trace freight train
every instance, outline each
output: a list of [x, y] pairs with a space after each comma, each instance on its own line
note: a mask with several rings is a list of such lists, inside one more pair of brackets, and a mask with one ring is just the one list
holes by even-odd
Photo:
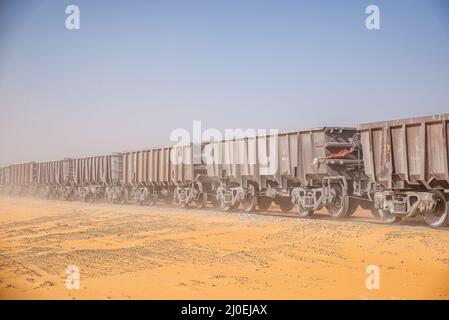
[[12, 195], [35, 195], [50, 199], [93, 201], [101, 200], [122, 204], [133, 202], [142, 205], [154, 205], [162, 201], [168, 204], [174, 203], [182, 207], [204, 208], [207, 204], [228, 211], [241, 209], [247, 212], [256, 210], [267, 211], [273, 202], [286, 212], [295, 209], [300, 217], [311, 217], [315, 211], [325, 208], [332, 218], [340, 219], [351, 216], [359, 206], [369, 210], [377, 217], [386, 223], [396, 223], [402, 219], [422, 215], [426, 223], [433, 228], [449, 225], [449, 114], [400, 120], [361, 124], [358, 128], [326, 127], [231, 139], [122, 152], [107, 155], [45, 162], [33, 162], [11, 165], [0, 169], [0, 191]]

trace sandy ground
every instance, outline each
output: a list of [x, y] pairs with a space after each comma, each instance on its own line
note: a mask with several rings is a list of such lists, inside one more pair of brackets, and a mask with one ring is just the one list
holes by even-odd
[[[304, 220], [272, 210], [272, 215], [262, 214], [226, 213], [208, 210], [187, 210], [159, 207], [118, 206], [105, 204], [92, 204], [0, 197], [0, 298], [47, 299], [285, 299], [388, 299], [449, 299], [449, 230], [432, 230], [419, 222], [390, 226], [382, 225], [361, 211], [352, 219], [345, 221], [334, 221], [320, 213], [313, 219]], [[70, 264], [80, 268], [80, 289], [68, 290], [65, 285], [66, 269]], [[380, 272], [380, 289], [370, 290], [365, 287], [367, 265], [378, 265]]]

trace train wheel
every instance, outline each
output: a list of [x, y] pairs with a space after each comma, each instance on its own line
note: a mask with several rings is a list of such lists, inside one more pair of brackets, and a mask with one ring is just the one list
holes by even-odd
[[349, 217], [353, 215], [357, 210], [360, 207], [362, 207], [361, 202], [359, 199], [353, 198], [349, 198], [348, 209], [346, 216]]
[[424, 220], [430, 227], [435, 228], [443, 227], [449, 225], [449, 201], [445, 197], [443, 193], [439, 191], [435, 191], [434, 193], [437, 199], [437, 203], [433, 211], [431, 212], [424, 213]]
[[231, 211], [236, 209], [241, 204], [238, 202], [233, 205], [230, 203], [225, 203], [222, 198], [221, 203], [221, 208], [225, 211]]
[[294, 206], [294, 204], [292, 202], [292, 198], [290, 197], [282, 197], [278, 200], [280, 208], [283, 212], [289, 212]]
[[304, 207], [300, 204], [298, 204], [298, 214], [300, 218], [307, 218], [312, 216], [313, 214], [313, 210], [308, 210], [304, 209]]
[[382, 221], [383, 222], [387, 224], [392, 224], [397, 223], [401, 221], [401, 217], [394, 216], [390, 211], [382, 209], [377, 209], [378, 216]]
[[213, 207], [216, 208], [220, 208], [221, 206], [221, 201], [220, 203], [219, 199], [217, 199], [215, 195], [211, 195], [212, 199], [210, 201]]
[[201, 192], [203, 193], [200, 193], [197, 200], [195, 200], [195, 205], [197, 209], [200, 209], [204, 207], [206, 203], [207, 199], [207, 193], [205, 192]]
[[361, 208], [365, 210], [369, 210], [374, 217], [379, 218], [378, 210], [374, 208], [374, 204], [368, 200], [364, 200], [356, 198], [349, 198], [349, 202], [348, 211], [346, 216], [349, 217], [353, 215], [357, 210], [357, 209]]
[[152, 206], [156, 205], [157, 201], [157, 194], [151, 194], [149, 197], [149, 205]]
[[248, 192], [247, 192], [245, 197], [242, 201], [242, 206], [243, 204], [244, 211], [248, 213], [254, 211], [256, 207], [257, 203], [257, 198], [255, 194], [255, 190], [253, 185], [249, 185], [248, 188]]
[[266, 211], [270, 208], [272, 200], [270, 197], [262, 196], [257, 198], [257, 204], [259, 211]]
[[221, 203], [221, 208], [225, 211], [231, 211], [233, 207], [232, 204], [228, 203], [225, 203], [223, 200]]
[[240, 201], [237, 201], [233, 204], [229, 203], [225, 203], [222, 199], [221, 201], [221, 205], [220, 207], [225, 211], [231, 211], [236, 210], [238, 209], [240, 205]]
[[343, 187], [340, 185], [336, 185], [334, 186], [335, 196], [333, 202], [326, 205], [326, 209], [328, 210], [330, 216], [335, 219], [339, 219], [347, 217], [349, 206], [349, 198], [343, 191]]
[[373, 203], [368, 200], [364, 200], [359, 198], [353, 198], [349, 197], [348, 211], [346, 215], [348, 217], [352, 216], [357, 210], [357, 209], [361, 208], [365, 210], [369, 210], [373, 216], [378, 217], [377, 209], [375, 209]]
[[174, 200], [174, 195], [172, 196], [169, 195], [165, 197], [165, 203], [169, 205], [170, 205], [174, 202], [175, 198]]
[[189, 204], [185, 202], [183, 203], [181, 203], [180, 206], [182, 208], [188, 208], [189, 206]]
[[120, 204], [126, 204], [128, 199], [128, 194], [129, 194], [127, 190], [126, 189], [122, 191], [117, 198], [117, 202]]
[[312, 216], [314, 212], [313, 210], [307, 210], [300, 204], [298, 204], [298, 211], [299, 217], [303, 218], [307, 218]]
[[118, 198], [118, 201], [116, 201], [120, 204], [126, 204], [127, 200], [126, 202], [126, 197], [124, 195], [120, 195]]

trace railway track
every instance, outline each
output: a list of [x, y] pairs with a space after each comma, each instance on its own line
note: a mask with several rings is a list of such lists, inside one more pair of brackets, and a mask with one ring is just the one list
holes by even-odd
[[[165, 210], [169, 211], [184, 212], [188, 213], [192, 211], [206, 213], [228, 215], [237, 215], [242, 217], [253, 216], [275, 218], [282, 218], [312, 221], [346, 223], [358, 223], [382, 226], [396, 226], [398, 225], [406, 227], [427, 227], [426, 223], [420, 217], [405, 220], [393, 224], [387, 223], [372, 216], [369, 210], [359, 208], [353, 216], [347, 218], [335, 219], [330, 216], [324, 209], [317, 212], [312, 216], [305, 218], [300, 216], [292, 210], [288, 212], [282, 211], [278, 205], [273, 205], [267, 210], [258, 210], [247, 213], [244, 209], [240, 208], [230, 211], [226, 211], [209, 204], [201, 208], [196, 208], [192, 206], [188, 207], [181, 207], [175, 204], [169, 204], [161, 202], [154, 205], [143, 205], [133, 202], [122, 204], [113, 203], [99, 200], [95, 201], [88, 201], [74, 200], [70, 201], [57, 199], [45, 199], [37, 197], [10, 196], [0, 195], [8, 198], [44, 200], [53, 202], [64, 203], [73, 203], [103, 206], [110, 206], [116, 208], [133, 208]], [[439, 228], [439, 229], [449, 231], [449, 227]]]

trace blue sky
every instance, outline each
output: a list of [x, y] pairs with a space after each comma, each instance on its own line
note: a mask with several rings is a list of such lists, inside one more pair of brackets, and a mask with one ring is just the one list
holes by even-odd
[[[31, 160], [39, 161], [169, 144], [170, 131], [177, 128], [191, 129], [193, 120], [201, 120], [204, 128], [276, 128], [282, 130], [324, 126], [355, 126], [359, 123], [449, 112], [449, 6], [445, 0], [345, 1], [194, 1], [29, 1], [1, 1], [0, 11], [0, 165]], [[65, 28], [65, 7], [71, 4], [79, 5], [81, 13], [81, 30], [70, 31]], [[365, 29], [365, 9], [370, 3], [380, 7], [381, 30], [373, 31]]]

